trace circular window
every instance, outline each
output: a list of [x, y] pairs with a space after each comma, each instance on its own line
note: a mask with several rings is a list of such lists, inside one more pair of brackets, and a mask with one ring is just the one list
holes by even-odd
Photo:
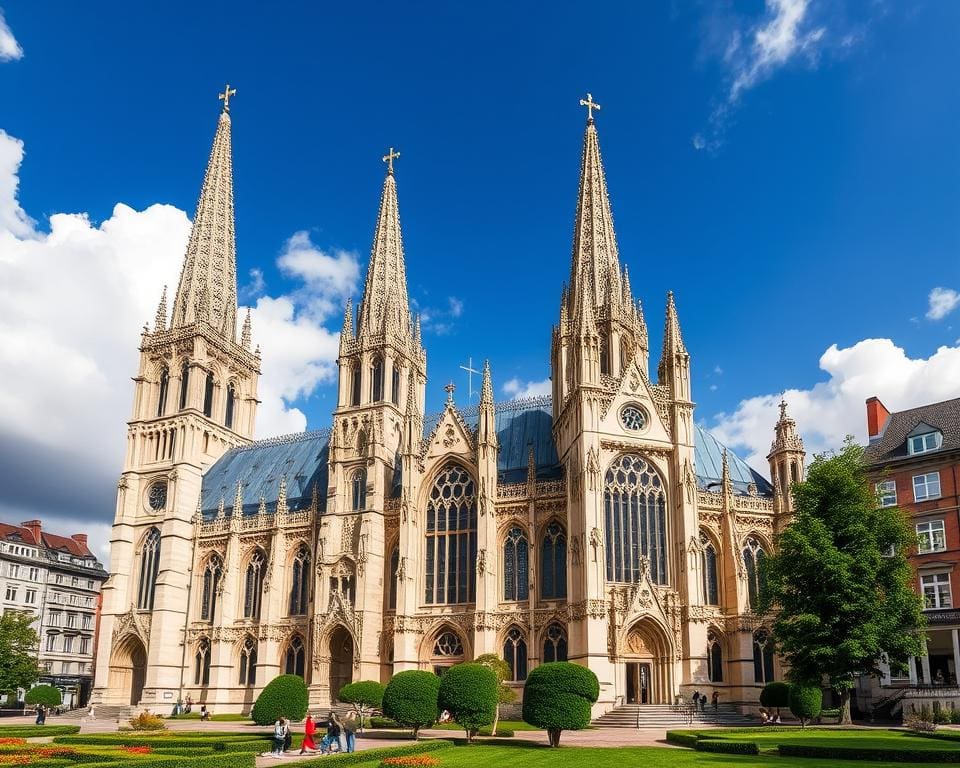
[[166, 507], [167, 497], [167, 486], [165, 482], [156, 482], [149, 488], [148, 495], [148, 504], [153, 511], [158, 511], [162, 510]]
[[623, 407], [620, 413], [621, 424], [627, 429], [633, 431], [639, 431], [645, 428], [647, 424], [648, 418], [645, 410], [636, 405], [630, 404]]

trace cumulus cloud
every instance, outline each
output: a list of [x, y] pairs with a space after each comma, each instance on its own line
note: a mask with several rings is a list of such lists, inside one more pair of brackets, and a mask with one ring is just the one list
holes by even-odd
[[24, 51], [14, 36], [12, 31], [5, 20], [2, 9], [0, 9], [0, 61], [9, 61], [21, 59]]
[[927, 318], [935, 321], [944, 318], [960, 305], [960, 293], [953, 289], [941, 287], [935, 287], [930, 292], [928, 298], [928, 310], [926, 314]]
[[549, 378], [539, 381], [525, 381], [515, 377], [507, 381], [502, 386], [502, 391], [511, 398], [517, 399], [552, 394], [551, 381]]
[[877, 395], [889, 409], [899, 411], [925, 404], [960, 397], [960, 345], [939, 347], [929, 358], [912, 359], [890, 339], [865, 339], [847, 348], [829, 347], [820, 358], [819, 366], [828, 378], [808, 389], [789, 389], [785, 392], [760, 395], [742, 401], [734, 412], [718, 414], [709, 428], [718, 439], [731, 447], [746, 449], [748, 463], [760, 470], [764, 470], [778, 415], [777, 405], [784, 396], [804, 438], [808, 454], [839, 448], [845, 436], [852, 433], [860, 443], [866, 443], [865, 399]]
[[449, 296], [445, 305], [438, 306], [422, 305], [415, 299], [410, 300], [414, 310], [419, 314], [422, 330], [426, 333], [431, 333], [438, 336], [448, 336], [456, 330], [456, 320], [464, 314], [464, 302], [456, 296]]

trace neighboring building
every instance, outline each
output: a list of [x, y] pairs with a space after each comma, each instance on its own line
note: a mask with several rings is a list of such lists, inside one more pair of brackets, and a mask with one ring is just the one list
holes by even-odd
[[755, 703], [762, 685], [780, 674], [763, 621], [750, 610], [760, 585], [758, 564], [791, 514], [789, 485], [803, 474], [804, 447], [783, 404], [769, 460], [774, 486], [695, 423], [690, 363], [673, 296], [667, 295], [662, 353], [655, 382], [649, 378], [648, 327], [619, 258], [594, 120], [588, 119], [584, 139], [570, 281], [563, 290], [551, 347], [553, 396], [494, 404], [491, 370], [485, 365], [479, 406], [458, 408], [450, 385], [443, 413], [424, 414], [427, 367], [419, 321], [411, 316], [391, 150], [359, 312], [347, 305], [340, 342], [338, 396], [331, 429], [252, 442], [260, 361], [246, 316], [238, 337], [230, 115], [221, 113], [171, 314], [164, 291], [153, 329], [144, 331], [112, 539], [111, 576], [105, 586], [95, 702], [165, 709], [187, 695], [222, 712], [247, 709], [268, 680], [281, 673], [301, 674], [310, 685], [312, 706], [327, 706], [346, 681], [388, 678], [400, 669], [436, 669], [492, 651], [507, 658], [518, 690], [530, 669], [545, 661], [568, 659], [594, 669], [602, 685], [597, 713], [623, 702], [671, 704], [677, 694], [719, 689], [724, 703]]
[[[932, 695], [937, 698], [949, 693], [960, 705], [960, 690], [957, 686], [960, 669], [960, 612], [955, 607], [955, 599], [960, 598], [960, 528], [958, 524], [960, 461], [960, 398], [898, 412], [890, 412], [878, 398], [872, 396], [866, 402], [869, 443], [865, 450], [865, 459], [881, 505], [898, 507], [909, 514], [918, 538], [918, 547], [908, 555], [915, 574], [917, 591], [923, 596], [927, 621], [926, 655], [910, 659], [907, 668], [898, 670], [887, 667], [882, 680], [868, 687], [864, 680], [860, 693], [862, 707], [892, 696], [914, 698]], [[891, 686], [898, 688], [917, 688], [916, 692], [881, 690]], [[935, 692], [925, 691], [928, 686], [935, 686]]]
[[92, 687], [95, 634], [100, 587], [107, 575], [88, 547], [85, 533], [64, 537], [44, 531], [40, 520], [31, 520], [16, 526], [0, 523], [0, 593], [4, 595], [3, 610], [29, 613], [36, 618], [34, 625], [39, 637], [38, 658], [42, 674], [39, 682], [51, 684], [61, 689], [65, 708], [86, 704]]

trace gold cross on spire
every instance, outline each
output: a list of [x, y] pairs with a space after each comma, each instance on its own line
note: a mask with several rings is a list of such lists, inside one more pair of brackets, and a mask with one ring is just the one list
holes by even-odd
[[393, 174], [393, 161], [401, 157], [400, 152], [394, 152], [394, 148], [390, 146], [388, 154], [383, 156], [382, 160], [388, 164], [388, 174]]
[[588, 110], [588, 122], [593, 122], [593, 118], [592, 111], [595, 109], [599, 111], [601, 109], [600, 105], [593, 101], [592, 94], [588, 92], [586, 99], [580, 99], [579, 104], [582, 106], [586, 106]]
[[224, 106], [223, 107], [225, 112], [229, 112], [229, 102], [230, 98], [236, 94], [236, 88], [231, 89], [228, 83], [224, 91], [224, 92], [219, 94], [218, 98], [224, 102]]

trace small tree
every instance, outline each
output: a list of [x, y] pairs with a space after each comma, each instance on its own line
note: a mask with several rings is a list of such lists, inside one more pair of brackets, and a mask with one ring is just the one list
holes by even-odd
[[591, 705], [597, 701], [599, 694], [599, 684], [596, 675], [585, 667], [567, 662], [551, 662], [540, 665], [529, 674], [524, 689], [522, 714], [524, 721], [537, 727], [546, 729], [551, 748], [559, 746], [561, 731], [569, 729], [578, 730], [588, 727], [591, 717]]
[[802, 729], [806, 723], [819, 715], [822, 708], [822, 689], [814, 686], [791, 685], [789, 696], [789, 704], [792, 714], [800, 720]]
[[304, 718], [308, 708], [309, 696], [308, 689], [303, 679], [297, 675], [281, 675], [270, 681], [264, 688], [255, 702], [250, 714], [253, 721], [259, 725], [271, 725], [280, 717], [298, 721]]
[[25, 703], [29, 705], [43, 705], [47, 707], [54, 707], [59, 706], [62, 702], [62, 698], [61, 691], [54, 686], [44, 684], [33, 687], [25, 694]]
[[33, 616], [16, 612], [10, 612], [0, 616], [0, 690], [15, 691], [19, 688], [26, 689], [39, 678], [39, 674], [36, 653], [39, 638], [32, 626], [34, 620]]
[[790, 705], [790, 683], [778, 681], [766, 684], [760, 694], [760, 704], [768, 709], [775, 708], [779, 717], [781, 708], [788, 708]]
[[354, 683], [349, 683], [341, 688], [337, 697], [342, 702], [353, 704], [359, 715], [361, 733], [363, 726], [365, 708], [381, 708], [386, 687], [378, 681], [359, 681]]
[[441, 679], [438, 701], [438, 707], [442, 710], [448, 710], [454, 720], [465, 728], [469, 745], [479, 728], [493, 723], [496, 717], [498, 697], [498, 684], [496, 676], [487, 665], [476, 663], [462, 663], [450, 667]]
[[487, 653], [475, 658], [475, 663], [481, 664], [491, 669], [497, 679], [498, 687], [497, 709], [491, 731], [491, 736], [496, 736], [500, 713], [499, 705], [514, 702], [518, 696], [511, 687], [505, 685], [505, 680], [512, 675], [510, 666], [506, 661], [495, 654]]
[[431, 672], [415, 670], [401, 671], [393, 676], [387, 685], [382, 700], [382, 709], [384, 716], [390, 718], [400, 725], [412, 728], [415, 741], [418, 737], [419, 729], [433, 724], [438, 718], [438, 695], [441, 683], [440, 678]]

